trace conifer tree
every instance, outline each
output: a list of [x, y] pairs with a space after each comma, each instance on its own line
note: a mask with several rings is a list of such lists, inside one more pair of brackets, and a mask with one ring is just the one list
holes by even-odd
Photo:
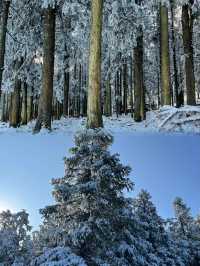
[[139, 265], [144, 258], [141, 250], [145, 249], [137, 238], [137, 235], [133, 235], [136, 224], [134, 221], [130, 200], [125, 198], [123, 194], [124, 189], [132, 189], [133, 183], [126, 177], [130, 172], [130, 168], [121, 164], [117, 154], [111, 155], [108, 149], [113, 140], [112, 136], [102, 130], [86, 130], [80, 133], [75, 136], [75, 147], [71, 149], [72, 157], [65, 159], [65, 176], [62, 178], [51, 180], [54, 187], [53, 192], [56, 201], [56, 205], [46, 207], [40, 211], [44, 217], [43, 232], [43, 237], [45, 234], [46, 244], [50, 240], [50, 246], [53, 247], [64, 245], [71, 248], [74, 253], [83, 258], [87, 265], [102, 265], [106, 264], [111, 265]]
[[5, 266], [16, 265], [21, 265], [23, 266], [28, 264], [31, 256], [29, 256], [30, 240], [28, 233], [30, 232], [31, 228], [29, 224], [28, 218], [28, 214], [24, 210], [16, 213], [12, 213], [9, 211], [5, 211], [0, 214], [0, 264]]
[[190, 210], [184, 202], [181, 197], [177, 197], [174, 201], [173, 206], [174, 204], [175, 218], [175, 219], [171, 221], [170, 226], [170, 230], [173, 238], [177, 240], [179, 240], [179, 244], [185, 257], [185, 265], [196, 266], [200, 264], [200, 235], [199, 226], [191, 215]]
[[143, 190], [139, 193], [138, 197], [133, 200], [133, 208], [136, 218], [139, 222], [140, 226], [139, 225], [140, 238], [142, 235], [143, 241], [147, 241], [149, 249], [147, 253], [146, 258], [148, 262], [148, 265], [169, 265], [171, 266], [184, 265], [183, 263], [184, 261], [181, 254], [182, 250], [175, 241], [171, 239], [170, 235], [168, 235], [165, 229], [165, 223], [163, 219], [157, 214], [157, 211], [153, 203], [152, 203], [150, 194], [147, 191]]

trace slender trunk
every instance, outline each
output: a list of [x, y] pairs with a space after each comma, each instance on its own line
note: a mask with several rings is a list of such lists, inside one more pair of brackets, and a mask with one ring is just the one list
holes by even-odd
[[9, 120], [9, 111], [11, 103], [11, 99], [10, 94], [7, 93], [6, 96], [6, 120], [5, 118], [6, 122]]
[[[111, 92], [111, 83], [110, 85], [111, 80], [111, 76], [110, 69], [108, 71], [109, 71], [108, 76], [106, 82], [105, 98], [105, 102], [104, 105], [105, 103], [104, 112], [105, 116], [112, 116], [112, 101], [111, 97], [112, 99]], [[110, 68], [110, 61], [109, 59], [108, 66]]]
[[6, 38], [7, 26], [9, 11], [10, 5], [10, 1], [6, 1], [4, 0], [2, 6], [3, 6], [3, 10], [1, 14], [0, 21], [0, 94], [1, 96], [2, 79], [4, 67], [5, 48]]
[[22, 116], [21, 123], [22, 125], [26, 125], [27, 123], [27, 85], [24, 81], [23, 85], [23, 89], [22, 104]]
[[37, 95], [36, 94], [35, 100], [33, 106], [33, 118], [36, 119], [37, 119], [38, 115], [38, 106], [39, 100]]
[[32, 87], [30, 95], [28, 95], [27, 102], [27, 122], [31, 121], [33, 118], [33, 109], [34, 111], [33, 104], [33, 89]]
[[6, 93], [4, 93], [6, 92], [2, 93], [1, 98], [1, 120], [2, 122], [6, 122], [7, 121], [6, 118]]
[[123, 112], [122, 95], [122, 84], [123, 86], [122, 81], [122, 69], [120, 66], [119, 73], [119, 112], [120, 116]]
[[134, 110], [133, 97], [133, 59], [131, 55], [130, 70], [130, 101], [131, 113], [131, 117], [133, 117]]
[[89, 77], [88, 96], [87, 125], [88, 128], [96, 128], [103, 127], [103, 123], [101, 109], [101, 51], [102, 29], [103, 6], [103, 0], [92, 0], [91, 30], [90, 35], [90, 46], [89, 69]]
[[86, 91], [87, 85], [87, 75], [86, 68], [84, 72], [83, 70], [83, 86], [84, 90], [83, 91], [83, 116], [87, 116], [87, 89]]
[[169, 38], [168, 19], [168, 9], [166, 6], [162, 5], [160, 7], [160, 42], [161, 70], [161, 91], [162, 95], [161, 96], [161, 104], [164, 105], [171, 105], [171, 100], [170, 71], [170, 65], [169, 46]]
[[143, 72], [143, 34], [142, 27], [140, 27], [138, 32], [137, 41], [137, 45], [134, 49], [134, 119], [136, 122], [140, 122], [145, 119], [145, 93], [144, 89]]
[[194, 105], [196, 104], [195, 85], [194, 66], [193, 61], [193, 47], [192, 43], [193, 33], [193, 26], [192, 11], [189, 5], [184, 5], [182, 8], [182, 21], [183, 41], [185, 57], [185, 68], [186, 84], [187, 104], [190, 105]]
[[128, 88], [127, 83], [127, 66], [126, 59], [123, 65], [123, 110], [126, 116], [127, 114], [127, 95], [128, 91], [127, 86]]
[[[18, 75], [16, 75], [14, 83], [14, 90], [12, 94], [11, 112], [10, 115], [10, 127], [14, 127], [15, 128], [20, 126], [21, 118], [21, 103], [20, 99], [21, 87], [21, 81], [18, 77]], [[17, 60], [15, 63], [15, 72], [17, 73], [22, 64], [22, 58], [21, 60]]]
[[64, 75], [64, 91], [63, 106], [63, 114], [66, 118], [69, 114], [69, 84], [70, 76], [69, 71], [66, 72], [65, 70]]
[[117, 71], [115, 81], [115, 97], [116, 113], [117, 117], [119, 116], [120, 112], [120, 75], [119, 71]]
[[173, 1], [175, 0], [171, 0], [171, 9], [172, 25], [172, 39], [173, 53], [173, 57], [174, 73], [174, 86], [175, 94], [176, 106], [178, 109], [181, 105], [180, 104], [179, 96], [179, 92], [178, 75], [177, 63], [176, 54], [176, 42], [174, 26], [174, 6]]
[[82, 107], [81, 109], [82, 103], [82, 66], [80, 63], [79, 68], [79, 78], [78, 93], [78, 117], [80, 117], [82, 113]]
[[53, 93], [53, 87], [54, 65], [55, 42], [55, 13], [56, 15], [55, 9], [49, 6], [48, 7], [48, 8], [44, 10], [44, 28], [43, 51], [43, 69], [42, 86], [42, 90], [39, 103], [38, 115], [34, 131], [36, 133], [40, 131], [41, 127], [44, 127], [51, 130], [52, 105]]

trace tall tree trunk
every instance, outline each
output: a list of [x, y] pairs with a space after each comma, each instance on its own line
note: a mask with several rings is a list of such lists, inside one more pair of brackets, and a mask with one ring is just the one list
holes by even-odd
[[123, 109], [122, 94], [122, 89], [123, 85], [122, 74], [122, 68], [120, 67], [119, 71], [118, 75], [119, 73], [119, 85], [118, 83], [119, 87], [119, 114], [121, 115], [123, 113]]
[[[108, 71], [109, 71], [105, 86], [106, 86], [105, 91], [105, 95], [104, 112], [105, 116], [112, 116], [112, 101], [111, 97], [112, 99], [111, 90], [111, 76], [110, 69]], [[109, 58], [108, 64], [109, 69], [110, 67], [110, 59]]]
[[83, 116], [87, 116], [87, 89], [86, 91], [87, 85], [87, 72], [85, 68], [82, 74], [84, 76], [82, 77], [83, 83]]
[[133, 58], [131, 54], [130, 69], [130, 104], [129, 102], [130, 106], [131, 110], [130, 109], [131, 113], [131, 117], [133, 118], [134, 109], [133, 96]]
[[64, 91], [63, 106], [63, 114], [66, 118], [69, 114], [69, 85], [70, 75], [68, 70], [67, 69], [67, 73], [65, 69], [64, 76]]
[[125, 114], [126, 116], [127, 114], [127, 96], [128, 92], [127, 77], [127, 64], [126, 60], [124, 60], [123, 67], [123, 110]]
[[110, 117], [108, 116], [112, 116], [112, 108], [111, 89], [110, 78], [110, 74], [108, 78], [106, 81], [105, 99], [105, 103], [103, 104], [105, 104], [104, 111], [105, 116]]
[[161, 94], [162, 92], [161, 99], [161, 104], [164, 105], [171, 105], [171, 94], [170, 75], [170, 65], [169, 46], [169, 38], [168, 19], [168, 9], [166, 6], [162, 5], [160, 7], [160, 48], [161, 72]]
[[193, 26], [192, 11], [189, 5], [184, 5], [182, 8], [182, 21], [183, 41], [185, 57], [185, 68], [186, 82], [187, 102], [188, 105], [194, 105], [196, 104], [195, 85], [194, 66], [193, 61], [193, 48], [192, 44], [193, 34]]
[[[21, 81], [18, 77], [18, 75], [16, 75], [14, 83], [14, 90], [12, 94], [11, 108], [10, 119], [10, 127], [14, 127], [15, 128], [20, 126], [21, 118], [21, 100], [20, 102], [21, 86], [22, 82]], [[17, 60], [15, 63], [15, 72], [17, 73], [22, 64], [22, 58], [21, 60]]]
[[23, 88], [22, 103], [22, 108], [21, 123], [22, 125], [26, 125], [27, 123], [27, 85], [25, 81], [23, 84]]
[[31, 91], [29, 96], [28, 94], [27, 103], [27, 122], [31, 121], [33, 118], [33, 113], [34, 109], [33, 104], [33, 88], [31, 88]]
[[6, 93], [4, 93], [6, 92], [2, 93], [0, 101], [1, 101], [1, 120], [2, 122], [6, 122], [7, 121], [6, 118]]
[[175, 94], [176, 106], [178, 109], [181, 105], [181, 103], [179, 97], [179, 91], [178, 74], [177, 64], [176, 53], [176, 42], [174, 26], [174, 0], [171, 0], [171, 9], [172, 25], [172, 39], [173, 53], [173, 57], [174, 73], [174, 86]]
[[103, 123], [101, 109], [101, 51], [102, 29], [103, 6], [103, 0], [92, 0], [91, 19], [90, 45], [89, 68], [89, 79], [88, 94], [87, 127], [90, 128], [96, 128], [103, 127]]
[[140, 25], [137, 35], [137, 45], [134, 49], [134, 121], [139, 122], [145, 119], [145, 92], [144, 88], [143, 71], [143, 33], [142, 28]]
[[43, 51], [43, 69], [42, 86], [42, 90], [39, 102], [38, 116], [34, 130], [35, 134], [36, 133], [40, 131], [41, 127], [44, 127], [51, 130], [52, 103], [53, 95], [53, 87], [54, 65], [55, 42], [55, 18], [56, 14], [55, 9], [49, 6], [48, 7], [48, 8], [44, 10], [44, 28]]
[[117, 117], [118, 117], [120, 113], [120, 109], [119, 98], [120, 97], [119, 90], [120, 90], [119, 88], [120, 84], [119, 79], [120, 79], [119, 77], [120, 73], [119, 75], [119, 69], [116, 74], [115, 81], [115, 105], [116, 113]]
[[5, 121], [7, 122], [9, 119], [9, 112], [11, 99], [10, 94], [7, 93], [6, 96], [6, 110], [5, 114], [6, 116]]
[[5, 49], [6, 37], [7, 25], [9, 12], [10, 2], [11, 1], [7, 1], [3, 0], [2, 7], [3, 9], [1, 13], [0, 20], [0, 94], [1, 96], [2, 79], [4, 67], [4, 65]]
[[78, 92], [78, 100], [77, 98], [78, 102], [78, 117], [80, 117], [82, 112], [82, 107], [81, 109], [82, 102], [81, 104], [82, 98], [82, 66], [83, 65], [79, 64], [79, 77]]

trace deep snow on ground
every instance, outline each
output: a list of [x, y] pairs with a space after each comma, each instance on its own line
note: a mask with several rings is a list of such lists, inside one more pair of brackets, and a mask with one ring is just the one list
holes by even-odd
[[[200, 161], [200, 136], [194, 135], [174, 134], [176, 135], [159, 133], [149, 134], [144, 134], [137, 132], [129, 132], [115, 126], [114, 135], [114, 142], [111, 148], [112, 152], [118, 152], [123, 163], [130, 165], [133, 169], [131, 177], [135, 183], [135, 189], [133, 196], [137, 194], [141, 188], [147, 189], [151, 194], [160, 214], [165, 217], [172, 216], [172, 201], [177, 196], [181, 196], [192, 208], [193, 214], [197, 214], [200, 210], [199, 204], [200, 200], [199, 188], [200, 186], [199, 169]], [[63, 160], [62, 159], [65, 155], [69, 155], [68, 149], [73, 146], [73, 133], [78, 128], [71, 126], [68, 130], [65, 128], [48, 133], [44, 131], [37, 135], [27, 134], [27, 132], [18, 132], [10, 129], [8, 134], [0, 134], [0, 160], [1, 164], [0, 173], [0, 209], [9, 207], [14, 210], [25, 209], [30, 213], [31, 224], [37, 227], [40, 221], [40, 217], [38, 210], [48, 204], [53, 202], [51, 195], [51, 186], [49, 182], [51, 178], [62, 177], [64, 172]]]
[[[130, 114], [117, 117], [115, 115], [112, 117], [104, 117], [104, 127], [114, 133], [123, 132], [140, 132], [144, 133], [155, 132], [170, 132], [196, 134], [200, 134], [200, 106], [185, 106], [177, 109], [177, 108], [169, 106], [165, 106], [160, 109], [156, 111], [152, 111], [147, 113], [147, 118], [145, 121], [138, 123], [134, 122], [134, 121]], [[75, 133], [78, 129], [85, 127], [86, 119], [84, 118], [76, 119], [78, 118], [62, 118], [61, 120], [53, 121], [52, 128], [54, 132], [65, 132], [69, 134]], [[4, 133], [27, 132], [32, 133], [35, 121], [28, 124], [17, 129], [9, 128], [9, 123], [0, 123], [0, 133]], [[40, 133], [45, 133], [45, 131]]]

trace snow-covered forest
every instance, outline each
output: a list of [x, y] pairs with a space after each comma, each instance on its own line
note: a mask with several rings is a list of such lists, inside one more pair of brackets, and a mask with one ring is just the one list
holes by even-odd
[[[60, 119], [62, 117], [83, 117], [87, 116], [90, 123], [102, 125], [102, 114], [108, 117], [115, 115], [129, 114], [137, 123], [146, 119], [146, 112], [158, 109], [163, 105], [173, 106], [182, 110], [181, 105], [195, 105], [199, 103], [200, 73], [199, 67], [200, 61], [199, 43], [200, 21], [200, 0], [141, 0], [137, 1], [105, 0], [96, 1], [62, 0], [31, 0], [0, 0], [1, 17], [0, 24], [0, 87], [1, 91], [0, 118], [2, 122], [7, 122], [10, 127], [18, 127], [36, 119], [34, 131], [38, 132], [42, 126], [51, 129], [51, 121]], [[198, 106], [193, 117], [185, 111], [179, 113], [180, 124], [191, 124], [195, 127], [199, 127], [200, 115]]]
[[200, 266], [200, 221], [199, 216], [193, 217], [189, 208], [181, 198], [175, 198], [173, 204], [174, 216], [168, 219], [160, 217], [155, 206], [152, 202], [151, 195], [143, 189], [137, 196], [131, 197], [124, 196], [125, 191], [131, 191], [138, 185], [134, 183], [134, 175], [129, 166], [124, 166], [120, 161], [119, 155], [110, 153], [110, 146], [114, 139], [107, 131], [98, 129], [94, 130], [88, 129], [75, 134], [75, 145], [70, 151], [71, 155], [64, 159], [65, 173], [63, 177], [55, 178], [51, 181], [54, 204], [47, 206], [41, 206], [40, 213], [42, 217], [42, 222], [38, 230], [32, 232], [28, 219], [28, 214], [25, 210], [15, 213], [8, 211], [0, 213], [0, 261], [1, 265], [30, 266], [40, 265], [49, 266], [101, 265], [120, 266], [136, 265], [161, 266]]

